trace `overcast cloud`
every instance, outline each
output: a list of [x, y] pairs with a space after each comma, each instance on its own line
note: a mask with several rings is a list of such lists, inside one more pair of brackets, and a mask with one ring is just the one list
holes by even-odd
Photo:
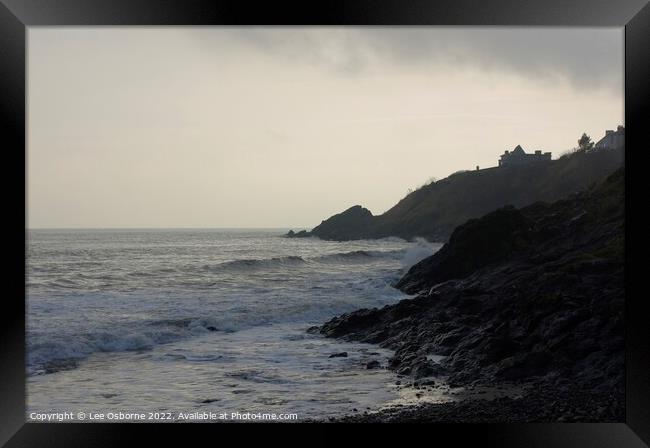
[[343, 74], [354, 75], [392, 65], [419, 70], [449, 68], [460, 69], [468, 67], [494, 71], [509, 71], [528, 77], [544, 80], [566, 80], [576, 87], [620, 89], [622, 84], [623, 49], [622, 30], [609, 28], [424, 27], [379, 27], [323, 28], [313, 29], [301, 27], [275, 28], [234, 29], [230, 34], [231, 42], [212, 32], [193, 34], [211, 46], [225, 42], [247, 44], [270, 57], [279, 58], [288, 62], [319, 64]]
[[501, 152], [520, 144], [527, 150], [552, 151], [554, 157], [573, 146], [584, 131], [596, 139], [623, 122], [623, 30], [603, 28], [322, 28], [106, 27], [28, 28], [28, 221], [30, 227], [311, 227], [333, 214], [360, 203], [376, 214], [384, 212], [412, 189], [432, 177], [442, 178], [457, 170], [494, 166]]

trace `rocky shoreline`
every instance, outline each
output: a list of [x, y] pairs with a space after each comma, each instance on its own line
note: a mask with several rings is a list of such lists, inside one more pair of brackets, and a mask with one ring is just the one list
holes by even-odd
[[503, 396], [487, 399], [474, 395], [458, 401], [442, 403], [427, 403], [411, 406], [395, 407], [374, 412], [364, 412], [329, 420], [330, 422], [353, 423], [426, 423], [430, 422], [449, 423], [535, 423], [558, 422], [589, 422], [612, 423], [625, 421], [624, 398], [621, 393], [615, 392], [604, 394], [585, 389], [568, 386], [558, 388], [557, 384], [538, 382], [529, 384], [529, 391], [518, 397]]
[[454, 387], [497, 386], [511, 383], [530, 386], [520, 398], [500, 397], [489, 400], [474, 397], [451, 403], [429, 404], [344, 417], [339, 421], [549, 422], [554, 421], [615, 422], [624, 420], [624, 233], [623, 229], [624, 169], [619, 169], [601, 184], [552, 204], [539, 203], [520, 209], [506, 207], [458, 226], [442, 250], [412, 267], [395, 287], [417, 296], [380, 309], [363, 309], [334, 318], [316, 330], [325, 336], [370, 343], [395, 350], [388, 367], [401, 376], [413, 380], [416, 387], [442, 379]]

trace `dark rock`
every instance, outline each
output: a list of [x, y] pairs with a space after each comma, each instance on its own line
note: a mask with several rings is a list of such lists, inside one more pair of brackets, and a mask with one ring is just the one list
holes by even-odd
[[358, 330], [375, 323], [376, 314], [377, 310], [362, 309], [351, 313], [346, 314], [335, 318], [326, 323], [320, 328], [320, 332], [325, 335], [331, 337], [339, 337], [349, 333], [354, 330]]
[[[510, 205], [490, 213], [478, 219], [473, 219], [456, 228], [450, 238], [449, 243], [444, 245], [434, 256], [429, 257], [412, 267], [407, 274], [397, 283], [396, 287], [406, 292], [415, 293], [447, 280], [457, 278], [463, 278], [477, 270], [492, 263], [505, 260], [530, 246], [532, 222], [525, 214]], [[460, 305], [466, 307], [461, 300]]]
[[212, 332], [217, 331], [219, 330], [215, 327], [213, 326], [209, 326], [205, 328], [207, 329], [207, 330]]
[[285, 235], [285, 237], [292, 238], [303, 238], [312, 236], [311, 232], [307, 232], [306, 230], [302, 230], [298, 232], [293, 232], [295, 231], [291, 230]]
[[375, 360], [372, 360], [366, 364], [366, 368], [369, 369], [374, 369], [379, 368], [381, 367], [379, 361]]
[[322, 222], [312, 230], [312, 234], [326, 240], [343, 240], [359, 239], [363, 236], [372, 221], [373, 217], [372, 213], [359, 205], [356, 205], [339, 214], [333, 216]]
[[[326, 336], [373, 343], [395, 350], [387, 365], [399, 375], [417, 379], [447, 376], [450, 386], [488, 385], [506, 382], [531, 382], [544, 380], [546, 395], [530, 392], [538, 417], [554, 421], [564, 416], [572, 421], [584, 421], [583, 416], [597, 416], [597, 422], [623, 415], [624, 391], [624, 173], [621, 169], [596, 186], [553, 204], [537, 204], [521, 209], [505, 208], [469, 222], [456, 230], [446, 247], [410, 270], [400, 283], [406, 291], [422, 291], [418, 296], [378, 309], [363, 309], [334, 318], [319, 329]], [[532, 409], [520, 415], [522, 405], [515, 399], [506, 397], [497, 407], [517, 422], [533, 418]], [[589, 398], [602, 407], [611, 399], [612, 410], [603, 411], [590, 408]], [[571, 404], [575, 398], [577, 405], [561, 410], [543, 401]], [[438, 364], [426, 358], [431, 354], [446, 356]], [[467, 408], [460, 407], [479, 421], [484, 421]]]
[[307, 328], [306, 332], [310, 334], [318, 334], [320, 331], [320, 327], [318, 326], [312, 326], [308, 328]]
[[348, 353], [346, 352], [339, 352], [341, 353], [336, 353], [329, 355], [329, 358], [346, 357], [348, 357]]
[[403, 366], [397, 370], [397, 373], [400, 375], [406, 376], [411, 374], [412, 370], [412, 367], [410, 366]]
[[78, 367], [78, 361], [74, 359], [55, 359], [45, 363], [44, 368], [45, 373], [53, 373], [61, 371], [71, 370]]

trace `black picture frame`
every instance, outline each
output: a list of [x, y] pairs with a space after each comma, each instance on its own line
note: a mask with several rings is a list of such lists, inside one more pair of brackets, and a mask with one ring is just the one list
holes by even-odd
[[[334, 0], [319, 2], [274, 2], [178, 0], [0, 0], [0, 108], [2, 119], [1, 139], [5, 161], [2, 179], [4, 222], [7, 232], [4, 255], [5, 260], [0, 333], [0, 446], [113, 446], [136, 434], [156, 433], [165, 437], [176, 431], [199, 433], [223, 431], [224, 425], [97, 424], [96, 425], [25, 423], [25, 313], [26, 151], [26, 30], [28, 26], [95, 25], [437, 25], [602, 26], [625, 27], [626, 231], [626, 421], [619, 424], [517, 424], [471, 425], [471, 432], [458, 425], [435, 425], [436, 440], [453, 440], [455, 445], [469, 442], [502, 446], [550, 447], [554, 446], [591, 447], [647, 446], [650, 441], [650, 340], [646, 299], [641, 286], [633, 286], [632, 280], [642, 279], [644, 265], [630, 257], [647, 253], [640, 228], [642, 221], [633, 221], [632, 212], [642, 209], [643, 195], [632, 184], [641, 181], [643, 166], [636, 162], [648, 129], [648, 101], [650, 86], [650, 6], [646, 0], [544, 0], [494, 0], [490, 1], [456, 0], [435, 1], [417, 0]], [[323, 441], [329, 436], [332, 425], [311, 425], [309, 431]], [[364, 432], [382, 436], [402, 433], [389, 424]], [[240, 443], [257, 434], [247, 426], [236, 425]], [[292, 425], [264, 425], [274, 430]], [[430, 427], [419, 427], [423, 431], [432, 431]]]

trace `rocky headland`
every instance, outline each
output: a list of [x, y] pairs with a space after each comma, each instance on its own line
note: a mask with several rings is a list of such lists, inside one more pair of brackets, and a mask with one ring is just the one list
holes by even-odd
[[504, 207], [458, 226], [438, 252], [412, 267], [395, 287], [416, 297], [378, 309], [363, 309], [334, 318], [317, 330], [325, 336], [377, 344], [395, 351], [387, 366], [419, 388], [443, 380], [449, 385], [467, 387], [513, 384], [526, 385], [526, 393], [519, 398], [501, 397], [493, 400], [469, 399], [456, 402], [386, 410], [378, 413], [345, 417], [343, 421], [624, 421], [624, 169], [620, 168], [599, 184], [553, 203], [538, 202], [523, 208]]
[[456, 173], [438, 181], [427, 184], [407, 195], [389, 210], [380, 215], [375, 216], [366, 208], [356, 205], [323, 221], [310, 231], [288, 232], [287, 237], [304, 237], [313, 236], [326, 240], [344, 241], [362, 239], [373, 239], [394, 236], [409, 240], [419, 237], [438, 242], [447, 241], [454, 229], [468, 220], [480, 217], [498, 208], [508, 205], [523, 207], [538, 201], [554, 202], [571, 193], [579, 192], [602, 180], [623, 164], [624, 148], [592, 152], [578, 152], [547, 162], [520, 166], [498, 167]]

